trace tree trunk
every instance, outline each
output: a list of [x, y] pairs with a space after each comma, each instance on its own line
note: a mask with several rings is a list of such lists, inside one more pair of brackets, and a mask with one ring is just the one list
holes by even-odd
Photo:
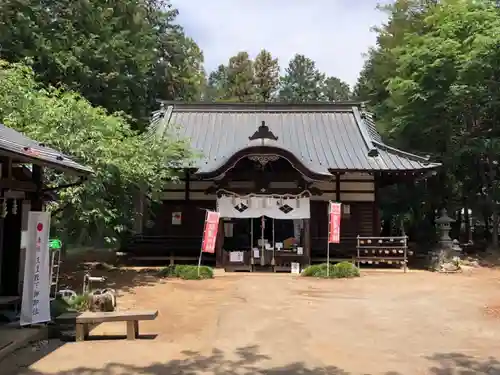
[[483, 209], [482, 216], [483, 214], [484, 228], [484, 238], [487, 242], [488, 244], [490, 241], [490, 231], [489, 220], [490, 216], [488, 211], [484, 210]]
[[471, 223], [470, 224], [471, 219], [469, 213], [469, 208], [467, 202], [467, 200], [465, 200], [464, 203], [464, 212], [465, 230], [465, 234], [466, 234], [465, 238], [465, 242], [472, 242], [472, 238]]
[[492, 219], [492, 248], [495, 252], [498, 251], [499, 245], [498, 235], [499, 235], [498, 231], [499, 221], [499, 216], [496, 209], [493, 210]]

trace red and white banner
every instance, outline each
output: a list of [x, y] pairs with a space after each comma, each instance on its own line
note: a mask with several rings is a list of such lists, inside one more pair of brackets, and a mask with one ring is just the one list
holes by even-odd
[[215, 253], [215, 246], [217, 237], [218, 227], [220, 217], [220, 213], [212, 211], [207, 211], [205, 222], [203, 237], [202, 246], [202, 252], [211, 253]]
[[340, 243], [340, 235], [341, 213], [341, 203], [329, 202], [329, 234], [328, 243]]

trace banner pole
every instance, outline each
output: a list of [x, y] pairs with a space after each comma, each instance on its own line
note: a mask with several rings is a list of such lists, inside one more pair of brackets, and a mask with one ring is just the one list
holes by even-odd
[[331, 202], [328, 202], [328, 228], [327, 247], [327, 269], [326, 273], [327, 277], [329, 277], [330, 259], [330, 255], [329, 244], [330, 236], [331, 222], [330, 224], [331, 218]]
[[265, 228], [265, 218], [263, 214], [261, 217], [261, 257], [260, 262], [261, 266], [264, 266], [265, 264], [265, 246], [264, 242]]
[[275, 271], [275, 220], [276, 219], [272, 218], [272, 255], [272, 265]]
[[250, 240], [251, 250], [250, 248], [251, 253], [251, 257], [250, 272], [253, 272], [255, 264], [254, 242], [254, 241], [254, 217], [250, 218]]
[[198, 262], [197, 272], [198, 278], [200, 275], [200, 270], [202, 257], [203, 251], [203, 242], [205, 237], [206, 225], [206, 224], [208, 212], [206, 209], [205, 213], [205, 217], [204, 228], [202, 238], [202, 243], [200, 247], [200, 252]]
[[198, 261], [198, 265], [197, 270], [198, 278], [200, 275], [200, 271], [202, 256], [202, 252], [203, 254], [202, 248], [200, 248], [200, 253]]

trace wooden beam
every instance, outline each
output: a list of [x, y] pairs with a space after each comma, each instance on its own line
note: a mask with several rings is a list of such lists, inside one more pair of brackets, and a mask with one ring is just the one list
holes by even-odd
[[5, 190], [14, 190], [28, 192], [33, 192], [37, 191], [37, 186], [31, 181], [23, 181], [8, 179], [0, 179], [0, 189]]

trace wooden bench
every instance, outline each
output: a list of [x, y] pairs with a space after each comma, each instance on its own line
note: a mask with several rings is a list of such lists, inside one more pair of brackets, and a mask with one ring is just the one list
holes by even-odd
[[117, 322], [122, 321], [127, 323], [127, 340], [135, 340], [139, 335], [139, 327], [138, 322], [144, 320], [154, 320], [158, 315], [158, 311], [115, 311], [113, 312], [94, 312], [72, 313], [66, 313], [57, 317], [57, 321], [75, 321], [76, 325], [76, 341], [83, 341], [89, 336], [90, 326], [94, 326], [102, 323], [111, 322]]

